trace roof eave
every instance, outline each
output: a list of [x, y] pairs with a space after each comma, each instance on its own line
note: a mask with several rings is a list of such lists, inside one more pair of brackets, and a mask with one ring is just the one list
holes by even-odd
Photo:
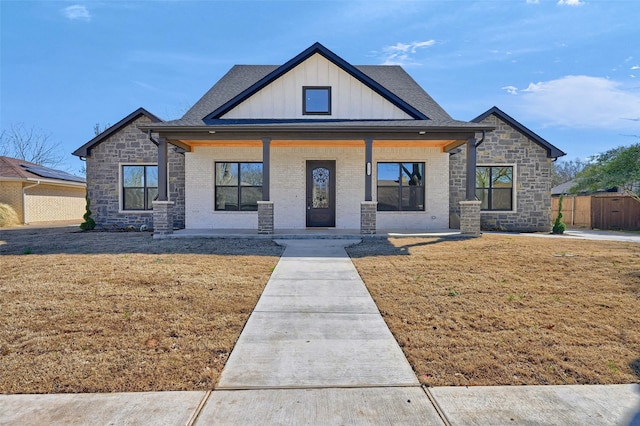
[[162, 122], [163, 120], [141, 107], [140, 107], [101, 133], [97, 135], [72, 153], [72, 155], [80, 157], [86, 157], [90, 154], [90, 150], [101, 142], [119, 131], [123, 127], [127, 125], [142, 115], [147, 117], [154, 122]]
[[492, 114], [495, 115], [535, 142], [547, 151], [547, 157], [554, 160], [567, 154], [559, 149], [519, 122], [495, 106], [470, 121], [472, 122], [479, 123]]
[[222, 140], [246, 137], [250, 138], [269, 137], [276, 139], [284, 139], [300, 137], [315, 139], [328, 138], [332, 136], [340, 139], [349, 137], [358, 138], [371, 137], [375, 139], [399, 139], [426, 140], [440, 139], [465, 140], [472, 137], [478, 132], [494, 130], [493, 126], [482, 125], [470, 126], [441, 126], [437, 127], [401, 126], [311, 126], [264, 125], [240, 126], [235, 125], [215, 126], [161, 126], [145, 125], [139, 127], [143, 130], [151, 130], [170, 140], [190, 139], [207, 140]]
[[0, 177], [0, 182], [36, 182], [53, 185], [64, 186], [82, 187], [86, 187], [86, 182], [79, 182], [59, 180], [48, 179], [44, 178], [30, 177]]

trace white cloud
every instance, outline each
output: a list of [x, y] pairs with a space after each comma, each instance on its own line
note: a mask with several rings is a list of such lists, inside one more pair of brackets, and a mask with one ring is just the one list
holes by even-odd
[[518, 90], [517, 87], [513, 86], [507, 86], [500, 88], [507, 91], [507, 93], [514, 95], [516, 95], [518, 94]]
[[526, 0], [526, 3], [529, 4], [539, 4], [539, 0]]
[[630, 68], [632, 70], [636, 70], [640, 69], [640, 65], [635, 65]]
[[418, 49], [432, 46], [436, 44], [435, 40], [427, 40], [425, 41], [417, 41], [407, 44], [399, 42], [396, 45], [383, 47], [382, 51], [384, 55], [383, 65], [399, 65], [416, 64], [411, 57], [411, 55], [416, 53]]
[[[629, 122], [625, 117], [640, 117], [640, 93], [625, 90], [621, 83], [603, 78], [580, 75], [578, 76], [566, 76], [560, 79], [528, 84], [527, 88], [519, 92], [520, 108], [529, 116], [543, 121], [546, 125], [576, 128], [595, 128], [624, 129], [629, 128]], [[512, 90], [507, 89], [509, 93], [514, 94]]]
[[558, 5], [578, 6], [584, 5], [584, 2], [580, 0], [558, 0]]
[[82, 5], [73, 5], [65, 8], [62, 11], [65, 17], [71, 20], [79, 20], [90, 21], [92, 16], [86, 7]]

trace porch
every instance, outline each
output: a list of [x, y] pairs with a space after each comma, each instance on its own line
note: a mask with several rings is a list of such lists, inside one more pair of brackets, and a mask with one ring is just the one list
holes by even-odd
[[459, 238], [466, 237], [458, 230], [447, 229], [424, 231], [426, 232], [412, 232], [404, 230], [395, 230], [391, 229], [383, 230], [378, 229], [376, 234], [363, 235], [360, 229], [313, 228], [312, 228], [306, 229], [275, 229], [272, 234], [260, 234], [257, 229], [188, 229], [176, 230], [170, 234], [154, 234], [154, 239], [183, 238], [237, 238], [260, 239], [349, 239], [376, 238], [432, 237], [441, 238]]

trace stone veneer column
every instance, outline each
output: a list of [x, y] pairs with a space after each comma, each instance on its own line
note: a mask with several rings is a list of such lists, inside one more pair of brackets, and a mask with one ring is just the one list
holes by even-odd
[[258, 201], [258, 234], [273, 234], [274, 230], [274, 203], [271, 201]]
[[376, 233], [376, 225], [377, 205], [377, 201], [362, 201], [361, 204], [361, 234], [367, 235], [371, 235]]
[[460, 229], [462, 234], [473, 236], [481, 236], [481, 201], [460, 201]]
[[154, 235], [167, 235], [173, 233], [173, 210], [174, 202], [168, 201], [153, 201], [153, 221]]

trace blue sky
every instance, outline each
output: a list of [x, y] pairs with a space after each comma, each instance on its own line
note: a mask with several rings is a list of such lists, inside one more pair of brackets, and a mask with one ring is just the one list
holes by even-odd
[[456, 119], [470, 120], [495, 105], [567, 153], [566, 159], [584, 158], [614, 147], [638, 142], [640, 127], [640, 0], [566, 0], [330, 1], [56, 1], [0, 0], [1, 55], [0, 76], [0, 126], [4, 129], [17, 122], [36, 127], [60, 144], [65, 160], [64, 168], [76, 173], [83, 164], [70, 153], [93, 137], [94, 124], [113, 124], [140, 106], [165, 119], [177, 119], [234, 64], [282, 64], [317, 41], [354, 65], [399, 64]]

